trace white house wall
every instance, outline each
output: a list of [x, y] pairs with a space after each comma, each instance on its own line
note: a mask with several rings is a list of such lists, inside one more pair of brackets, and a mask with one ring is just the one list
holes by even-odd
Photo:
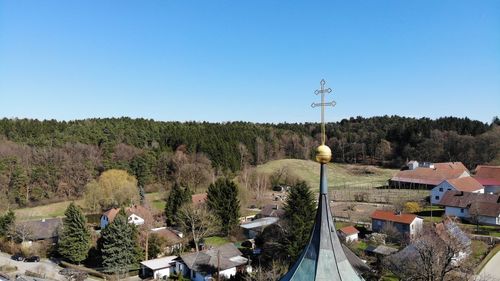
[[500, 225], [500, 216], [498, 217], [483, 216], [479, 216], [478, 219], [479, 223], [483, 224], [494, 225]]
[[[469, 211], [467, 208], [461, 208], [445, 206], [445, 215], [448, 216], [453, 216], [461, 218], [470, 218]], [[462, 211], [463, 209], [463, 213]]]
[[162, 269], [161, 269], [154, 271], [154, 278], [157, 279], [162, 279], [163, 277], [167, 278], [170, 277], [170, 276], [172, 272], [172, 268], [170, 267]]
[[455, 191], [456, 189], [450, 184], [446, 181], [443, 182], [435, 187], [431, 190], [431, 203], [435, 205], [436, 204], [438, 204], [444, 195], [444, 193], [450, 190]]

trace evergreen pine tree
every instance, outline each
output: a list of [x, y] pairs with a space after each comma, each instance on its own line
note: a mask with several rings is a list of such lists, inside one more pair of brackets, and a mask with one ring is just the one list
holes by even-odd
[[286, 250], [291, 259], [294, 260], [300, 255], [300, 253], [307, 243], [314, 221], [316, 209], [312, 193], [305, 182], [300, 182], [291, 188], [284, 206], [285, 215], [284, 218], [288, 233], [287, 237], [284, 242]]
[[72, 202], [66, 210], [65, 215], [66, 216], [63, 223], [62, 233], [58, 245], [58, 251], [63, 257], [72, 262], [78, 264], [86, 259], [91, 245], [91, 238], [86, 219], [80, 208], [78, 207]]
[[5, 237], [7, 234], [10, 228], [14, 225], [15, 219], [15, 213], [11, 210], [9, 210], [6, 214], [0, 217], [0, 237]]
[[228, 179], [219, 178], [215, 183], [209, 186], [207, 194], [207, 205], [210, 210], [212, 210], [221, 222], [221, 230], [224, 235], [228, 235], [233, 228], [238, 225], [239, 212], [240, 206], [238, 196], [238, 192], [236, 184]]
[[134, 265], [137, 261], [136, 244], [136, 231], [134, 231], [134, 226], [127, 222], [127, 217], [123, 209], [121, 209], [112, 223], [107, 226], [102, 232], [101, 240], [100, 242], [103, 266], [105, 272], [122, 274], [128, 272]]
[[184, 189], [176, 183], [173, 187], [166, 201], [165, 210], [166, 220], [167, 224], [171, 226], [173, 225], [177, 225], [177, 212], [185, 202], [186, 203], [190, 202], [191, 198], [191, 193], [188, 189]]

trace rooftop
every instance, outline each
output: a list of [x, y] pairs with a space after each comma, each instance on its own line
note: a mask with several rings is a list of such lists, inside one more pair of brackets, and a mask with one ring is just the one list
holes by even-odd
[[457, 190], [459, 191], [470, 192], [478, 191], [479, 190], [484, 189], [484, 186], [482, 184], [472, 177], [462, 177], [460, 178], [450, 179], [445, 182], [447, 182], [451, 185]]
[[166, 257], [165, 257], [139, 262], [143, 265], [153, 270], [156, 270], [169, 267], [175, 266], [175, 259], [179, 257], [176, 256], [168, 256]]
[[246, 264], [248, 260], [242, 256], [242, 254], [232, 243], [228, 243], [221, 246], [214, 248], [202, 251], [191, 253], [185, 254], [180, 257], [189, 269], [194, 270], [198, 272], [210, 273], [216, 271], [218, 266], [220, 270], [224, 270]]
[[347, 227], [340, 228], [339, 231], [346, 235], [350, 235], [359, 233], [359, 229], [358, 231], [354, 226], [345, 226]]
[[412, 183], [419, 184], [438, 185], [445, 180], [457, 178], [464, 176], [469, 176], [468, 170], [466, 168], [461, 162], [448, 162], [446, 163], [435, 163], [433, 168], [419, 167], [413, 170], [406, 170], [400, 171], [394, 175], [391, 179], [391, 181], [396, 181]]
[[275, 223], [280, 219], [276, 217], [264, 217], [262, 218], [253, 220], [253, 221], [241, 224], [240, 226], [245, 229], [251, 229], [265, 227]]
[[485, 194], [477, 193], [464, 192], [454, 191], [447, 191], [443, 196], [442, 200], [438, 204], [440, 205], [452, 207], [466, 208], [470, 207], [471, 203], [476, 202], [481, 202], [498, 203], [500, 195]]
[[192, 203], [195, 205], [201, 204], [205, 202], [207, 198], [207, 193], [201, 193], [199, 194], [195, 194], [191, 196], [192, 198]]
[[381, 220], [394, 222], [406, 224], [411, 224], [417, 217], [417, 215], [413, 214], [401, 213], [397, 213], [393, 211], [376, 210], [372, 213], [371, 217], [372, 219], [376, 219]]

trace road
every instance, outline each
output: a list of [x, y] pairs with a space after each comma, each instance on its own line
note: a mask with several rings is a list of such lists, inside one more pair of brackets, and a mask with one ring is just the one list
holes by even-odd
[[480, 273], [479, 276], [478, 280], [485, 280], [490, 281], [495, 280], [495, 281], [499, 280], [500, 281], [500, 251], [499, 251], [488, 262], [484, 267]]
[[65, 280], [64, 276], [57, 274], [62, 268], [48, 259], [43, 259], [39, 262], [31, 262], [15, 261], [11, 259], [11, 255], [6, 253], [0, 252], [0, 265], [6, 265], [15, 266], [19, 269], [15, 272], [9, 273], [9, 275], [21, 274], [25, 274], [26, 269], [27, 270], [38, 273], [45, 274], [46, 278], [58, 280]]

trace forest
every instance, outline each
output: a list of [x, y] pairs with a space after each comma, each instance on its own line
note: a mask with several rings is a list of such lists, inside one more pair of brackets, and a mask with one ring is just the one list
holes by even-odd
[[[171, 186], [174, 182], [186, 186], [206, 186], [219, 176], [234, 176], [245, 167], [258, 165], [271, 160], [287, 158], [312, 159], [314, 149], [319, 143], [320, 126], [315, 123], [258, 124], [247, 122], [210, 123], [206, 122], [165, 122], [143, 119], [123, 118], [93, 119], [70, 121], [19, 119], [0, 119], [0, 206], [24, 206], [81, 197], [85, 191], [85, 186], [105, 171], [111, 169], [127, 170], [136, 177], [140, 187]], [[331, 147], [334, 156], [332, 162], [368, 164], [399, 168], [409, 159], [437, 162], [444, 161], [461, 161], [471, 170], [478, 164], [500, 164], [500, 121], [496, 116], [490, 124], [464, 118], [447, 117], [434, 120], [427, 118], [413, 118], [394, 116], [365, 118], [357, 117], [326, 124], [327, 144]]]

